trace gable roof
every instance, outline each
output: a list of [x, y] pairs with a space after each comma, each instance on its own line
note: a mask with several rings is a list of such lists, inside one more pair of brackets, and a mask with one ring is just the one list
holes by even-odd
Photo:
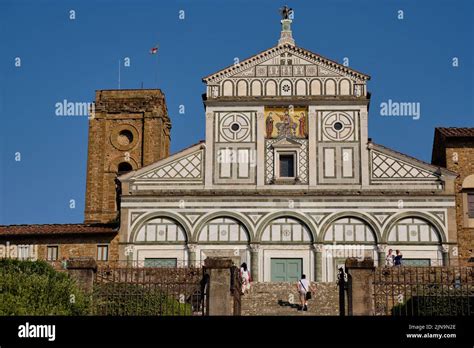
[[316, 63], [321, 63], [326, 66], [340, 71], [362, 80], [370, 80], [370, 76], [348, 67], [303, 48], [287, 44], [275, 46], [256, 54], [244, 60], [238, 64], [234, 64], [227, 67], [207, 76], [202, 79], [203, 82], [208, 83], [213, 81], [247, 69], [257, 64], [259, 60], [273, 54], [285, 51], [290, 51], [304, 57], [314, 61]]

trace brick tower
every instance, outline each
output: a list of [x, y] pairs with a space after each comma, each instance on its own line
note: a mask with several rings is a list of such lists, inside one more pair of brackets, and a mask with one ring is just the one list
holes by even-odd
[[95, 108], [89, 122], [88, 151], [85, 216], [85, 223], [106, 223], [115, 220], [118, 216], [118, 203], [116, 177], [129, 171], [138, 169], [161, 159], [169, 155], [170, 133], [171, 124], [168, 115], [164, 94], [159, 89], [141, 89], [137, 90], [96, 90]]

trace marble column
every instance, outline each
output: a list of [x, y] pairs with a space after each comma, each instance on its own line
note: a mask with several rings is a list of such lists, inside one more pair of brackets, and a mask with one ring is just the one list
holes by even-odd
[[188, 265], [191, 266], [196, 266], [196, 253], [197, 245], [195, 244], [189, 244], [187, 245], [188, 253]]
[[314, 244], [313, 247], [314, 247], [313, 251], [314, 255], [314, 281], [317, 282], [322, 282], [322, 263], [323, 255], [322, 257], [323, 251], [323, 244]]
[[387, 245], [385, 244], [378, 244], [377, 247], [378, 263], [378, 267], [384, 267], [385, 265], [385, 258]]
[[449, 245], [445, 244], [443, 244], [442, 247], [442, 265], [439, 266], [449, 266], [450, 261], [449, 258]]
[[251, 244], [250, 247], [250, 270], [252, 279], [254, 282], [258, 281], [259, 277], [259, 268], [258, 264], [259, 258], [259, 253], [260, 245], [258, 244]]

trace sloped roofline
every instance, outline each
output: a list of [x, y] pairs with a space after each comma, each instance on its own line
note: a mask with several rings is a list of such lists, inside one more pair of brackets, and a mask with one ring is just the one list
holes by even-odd
[[141, 168], [134, 171], [131, 171], [118, 177], [121, 182], [126, 181], [135, 176], [140, 175], [152, 169], [157, 166], [170, 162], [180, 157], [181, 155], [193, 152], [197, 149], [199, 149], [203, 146], [205, 146], [205, 142], [206, 141], [202, 140], [197, 143], [189, 146], [177, 152], [176, 152], [169, 156], [159, 160]]
[[416, 158], [397, 151], [382, 145], [371, 142], [370, 145], [371, 148], [392, 156], [398, 157], [407, 161], [412, 161], [417, 163], [424, 167], [428, 170], [431, 170], [435, 172], [439, 170], [442, 175], [446, 175], [456, 177], [459, 175], [455, 172], [443, 167], [434, 165], [423, 161]]
[[446, 138], [456, 138], [460, 137], [465, 138], [474, 138], [474, 127], [436, 127], [435, 130], [435, 137], [437, 133], [438, 134]]
[[264, 57], [279, 50], [285, 49], [287, 48], [296, 52], [304, 55], [328, 65], [339, 69], [347, 73], [354, 75], [359, 78], [365, 80], [370, 80], [370, 76], [351, 68], [345, 66], [333, 60], [324, 57], [318, 54], [306, 49], [288, 44], [274, 46], [261, 52], [260, 52], [244, 60], [237, 65], [234, 64], [220, 70], [207, 76], [202, 78], [202, 82], [208, 82], [225, 74], [234, 71], [238, 69], [245, 70], [245, 67], [248, 66], [256, 60]]

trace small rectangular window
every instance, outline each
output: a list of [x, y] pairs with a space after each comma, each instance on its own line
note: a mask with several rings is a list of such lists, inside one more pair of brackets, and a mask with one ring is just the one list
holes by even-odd
[[47, 249], [47, 260], [50, 261], [56, 261], [58, 258], [58, 246], [48, 246]]
[[100, 261], [108, 261], [108, 245], [98, 245], [98, 249], [97, 260]]
[[469, 193], [467, 194], [468, 208], [468, 214], [469, 218], [474, 218], [474, 193]]
[[280, 157], [280, 177], [295, 177], [295, 166], [294, 155], [290, 154], [281, 154]]
[[18, 248], [18, 259], [22, 260], [26, 260], [30, 259], [30, 246], [28, 245], [19, 245]]

